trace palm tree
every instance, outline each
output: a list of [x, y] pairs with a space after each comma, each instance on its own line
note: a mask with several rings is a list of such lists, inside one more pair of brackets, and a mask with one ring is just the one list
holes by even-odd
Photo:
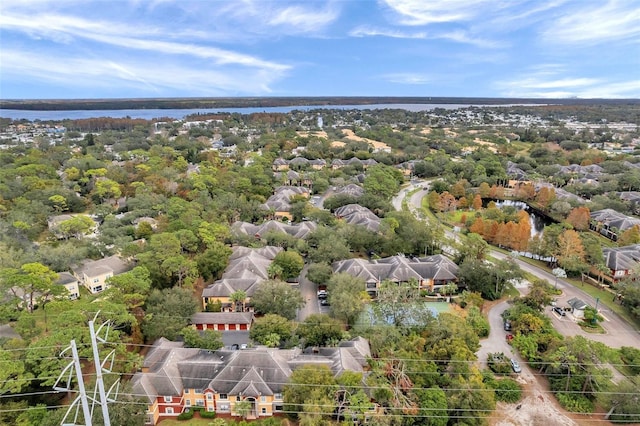
[[247, 296], [246, 292], [242, 290], [238, 290], [236, 291], [230, 295], [230, 299], [234, 304], [234, 308], [235, 312], [244, 312], [245, 305], [245, 301]]

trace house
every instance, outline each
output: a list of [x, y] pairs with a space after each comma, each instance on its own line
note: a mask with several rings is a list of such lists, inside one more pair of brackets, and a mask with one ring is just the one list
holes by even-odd
[[222, 350], [212, 351], [193, 348], [184, 348], [182, 342], [174, 342], [161, 338], [153, 346], [146, 357], [141, 370], [132, 379], [133, 393], [146, 399], [148, 406], [146, 424], [154, 425], [164, 419], [175, 418], [189, 407], [200, 407], [207, 411], [214, 411], [220, 416], [241, 416], [236, 410], [237, 402], [246, 401], [251, 404], [246, 419], [254, 419], [268, 417], [284, 410], [283, 392], [293, 371], [307, 365], [327, 365], [336, 377], [348, 370], [364, 373], [367, 368], [367, 359], [371, 356], [368, 342], [361, 337], [342, 343], [337, 347], [302, 350], [299, 348], [284, 350], [261, 347], [242, 350]]
[[364, 227], [370, 231], [375, 232], [379, 230], [381, 222], [380, 218], [367, 208], [356, 204], [349, 204], [336, 209], [334, 213], [335, 216], [343, 220], [347, 223]]
[[418, 258], [410, 258], [400, 255], [376, 260], [368, 260], [356, 258], [335, 262], [332, 266], [334, 273], [339, 273], [343, 272], [361, 278], [365, 281], [365, 289], [371, 297], [376, 297], [382, 281], [391, 281], [397, 283], [415, 282], [419, 289], [433, 291], [441, 288], [451, 282], [457, 282], [458, 265], [443, 255], [437, 255]]
[[584, 318], [584, 311], [589, 305], [580, 299], [575, 297], [568, 300], [567, 303], [571, 308], [571, 311], [575, 318], [582, 319]]
[[[260, 283], [269, 278], [268, 269], [276, 254], [282, 251], [281, 247], [269, 246], [257, 249], [237, 246], [232, 248], [233, 252], [229, 259], [229, 263], [221, 279], [206, 287], [202, 293], [202, 301], [204, 310], [209, 303], [220, 303], [223, 312], [246, 311], [251, 311], [250, 299]], [[235, 307], [230, 296], [238, 290], [244, 291], [247, 299]]]
[[311, 192], [307, 188], [300, 186], [283, 186], [276, 188], [275, 192], [261, 207], [266, 210], [272, 211], [275, 218], [284, 218], [290, 220], [292, 219], [292, 214], [290, 213], [291, 205], [291, 198], [295, 196], [301, 196], [305, 198], [309, 198]]
[[632, 217], [618, 212], [612, 209], [605, 209], [591, 212], [590, 219], [590, 229], [597, 232], [616, 242], [620, 234], [634, 227], [640, 227], [640, 218]]
[[632, 274], [633, 271], [637, 268], [640, 263], [640, 244], [633, 245], [620, 247], [607, 247], [603, 248], [604, 263], [610, 271], [610, 274], [614, 281], [618, 281]]
[[265, 237], [267, 234], [276, 233], [282, 233], [287, 234], [296, 238], [303, 239], [307, 237], [312, 232], [317, 228], [317, 224], [315, 222], [305, 221], [298, 224], [287, 224], [280, 221], [270, 220], [258, 225], [240, 221], [234, 222], [231, 227], [232, 234], [239, 236], [245, 235], [254, 237], [258, 239]]
[[197, 330], [232, 331], [240, 330], [245, 331], [249, 331], [254, 320], [254, 314], [251, 312], [200, 312], [193, 315], [191, 319], [191, 322]]
[[364, 195], [364, 189], [362, 186], [351, 183], [341, 188], [338, 189], [333, 193], [337, 195], [340, 194], [348, 195], [355, 198], [358, 198]]
[[69, 298], [73, 300], [77, 299], [79, 296], [79, 288], [80, 282], [78, 278], [68, 272], [61, 272], [57, 281], [57, 284], [65, 287], [68, 293]]
[[108, 287], [106, 280], [112, 277], [127, 272], [133, 268], [132, 264], [122, 260], [119, 256], [116, 255], [98, 260], [87, 260], [78, 268], [74, 270], [74, 274], [83, 285], [93, 294], [100, 293]]

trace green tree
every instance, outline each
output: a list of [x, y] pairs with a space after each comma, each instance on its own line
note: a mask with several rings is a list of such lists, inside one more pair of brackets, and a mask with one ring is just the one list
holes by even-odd
[[245, 302], [247, 298], [247, 294], [245, 291], [241, 290], [237, 290], [230, 295], [230, 300], [233, 302], [234, 306], [234, 310], [237, 312], [244, 312], [245, 304]]
[[282, 271], [282, 279], [286, 281], [298, 277], [304, 266], [304, 260], [300, 254], [291, 250], [279, 252], [274, 258], [272, 264], [280, 267]]
[[296, 413], [301, 417], [302, 413], [317, 414], [313, 417], [321, 418], [332, 414], [335, 406], [334, 396], [338, 388], [332, 372], [328, 366], [324, 365], [315, 365], [311, 364], [302, 366], [294, 371], [284, 389], [283, 395], [286, 411]]
[[183, 337], [186, 347], [210, 350], [217, 350], [224, 346], [222, 339], [222, 333], [214, 330], [206, 330], [201, 333], [192, 326], [187, 326], [180, 331], [180, 335]]
[[170, 340], [175, 340], [181, 330], [188, 325], [192, 316], [196, 311], [198, 305], [190, 290], [179, 288], [173, 288], [162, 290], [153, 290], [147, 299], [145, 306], [146, 314], [142, 326], [142, 330], [148, 341], [154, 341], [160, 337], [164, 337]]
[[299, 290], [294, 288], [289, 284], [285, 282], [277, 280], [266, 280], [261, 283], [251, 298], [251, 303], [257, 312], [264, 314], [277, 314], [288, 319], [293, 319], [296, 315], [298, 309], [304, 306], [305, 302]]
[[400, 185], [403, 181], [402, 173], [394, 167], [379, 164], [368, 169], [366, 175], [363, 185], [367, 193], [380, 197], [386, 200], [390, 200], [398, 191]]
[[37, 262], [23, 264], [19, 269], [11, 268], [5, 268], [0, 270], [1, 289], [4, 294], [9, 293], [13, 295], [15, 300], [19, 300], [17, 308], [21, 308], [23, 303], [29, 312], [33, 312], [37, 304], [45, 303], [50, 298], [63, 295], [66, 291], [64, 287], [56, 284], [59, 275], [46, 266]]
[[324, 314], [312, 314], [303, 321], [297, 328], [296, 333], [305, 343], [306, 347], [315, 346], [325, 346], [337, 344], [342, 338], [343, 330], [342, 325], [339, 321]]
[[206, 280], [218, 278], [228, 264], [228, 260], [232, 252], [231, 248], [221, 243], [215, 241], [208, 244], [208, 248], [203, 252], [197, 255], [195, 259], [200, 273]]
[[142, 266], [137, 266], [130, 271], [116, 275], [107, 279], [108, 289], [103, 294], [116, 302], [124, 304], [129, 310], [133, 310], [142, 306], [145, 302], [151, 288], [151, 281], [148, 270]]
[[[286, 318], [276, 314], [268, 314], [256, 319], [250, 330], [250, 338], [260, 344], [263, 344], [272, 347], [280, 346], [285, 341], [291, 337], [294, 327], [292, 322]], [[273, 338], [277, 335], [277, 339]]]
[[341, 320], [350, 328], [362, 313], [369, 298], [365, 290], [365, 284], [364, 280], [346, 273], [340, 273], [332, 276], [328, 283], [329, 294], [328, 298], [331, 308], [332, 315]]
[[92, 229], [95, 225], [94, 221], [89, 217], [85, 215], [76, 215], [70, 219], [60, 222], [57, 227], [58, 231], [67, 239], [72, 236], [79, 240]]
[[325, 284], [330, 278], [333, 272], [333, 271], [330, 265], [324, 262], [319, 263], [313, 263], [308, 267], [307, 272], [306, 278], [316, 284]]

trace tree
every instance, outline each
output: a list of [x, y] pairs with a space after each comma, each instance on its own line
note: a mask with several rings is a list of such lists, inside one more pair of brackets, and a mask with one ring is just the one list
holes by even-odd
[[319, 263], [314, 263], [308, 266], [306, 278], [316, 284], [323, 284], [327, 282], [330, 278], [333, 272], [333, 270], [330, 265], [324, 262]]
[[163, 290], [153, 290], [147, 299], [145, 306], [146, 308], [146, 314], [142, 326], [142, 330], [148, 341], [154, 341], [161, 336], [171, 340], [175, 340], [181, 330], [188, 325], [192, 316], [197, 310], [197, 303], [190, 290], [179, 288], [172, 288]]
[[282, 271], [282, 279], [285, 281], [298, 277], [304, 266], [304, 261], [300, 253], [290, 250], [278, 252], [274, 258], [272, 264], [280, 267]]
[[313, 314], [308, 317], [298, 327], [296, 334], [304, 340], [306, 346], [322, 346], [335, 345], [341, 340], [343, 331], [342, 325], [339, 321], [324, 314]]
[[419, 291], [417, 283], [396, 283], [391, 281], [385, 280], [380, 285], [374, 307], [374, 311], [383, 321], [388, 322], [398, 327], [407, 326], [414, 310], [409, 306], [419, 300]]
[[343, 321], [349, 328], [353, 325], [365, 308], [365, 304], [369, 297], [365, 290], [365, 284], [364, 280], [346, 273], [340, 273], [332, 276], [327, 285], [329, 292], [328, 298], [333, 316]]
[[581, 207], [583, 206], [572, 209], [566, 220], [566, 222], [572, 225], [575, 230], [581, 231], [585, 231], [589, 229], [590, 215], [590, 211], [588, 207]]
[[236, 312], [244, 312], [245, 302], [247, 298], [247, 293], [242, 290], [238, 290], [230, 294], [230, 300], [233, 302], [234, 306]]
[[1, 288], [4, 293], [10, 292], [18, 302], [18, 309], [25, 307], [31, 313], [35, 308], [36, 304], [47, 302], [49, 298], [63, 295], [67, 291], [64, 287], [56, 284], [59, 275], [46, 266], [36, 262], [34, 263], [25, 263], [19, 269], [11, 268], [5, 268], [0, 271]]
[[97, 196], [103, 201], [110, 198], [119, 198], [122, 193], [120, 187], [118, 183], [110, 179], [105, 178], [101, 178], [96, 181], [94, 191]]
[[217, 350], [224, 346], [222, 339], [222, 333], [214, 330], [204, 330], [202, 333], [191, 326], [187, 326], [180, 331], [180, 335], [183, 337], [186, 347], [210, 350]]
[[117, 302], [122, 303], [130, 310], [133, 310], [142, 306], [145, 302], [146, 298], [150, 292], [151, 282], [148, 270], [142, 266], [137, 266], [130, 271], [108, 278], [106, 281], [108, 287], [104, 295]]
[[248, 416], [251, 411], [252, 407], [252, 403], [248, 400], [244, 399], [245, 400], [237, 401], [235, 402], [233, 410], [237, 415], [242, 417], [244, 420]]
[[94, 221], [89, 217], [85, 215], [77, 215], [69, 219], [61, 222], [57, 225], [57, 230], [67, 239], [72, 236], [79, 240], [95, 226]]
[[277, 314], [288, 319], [293, 319], [296, 315], [298, 309], [304, 306], [305, 302], [299, 290], [291, 287], [288, 283], [278, 280], [266, 280], [261, 283], [251, 298], [251, 303], [254, 307], [256, 311], [262, 314]]
[[566, 270], [575, 273], [585, 272], [588, 267], [585, 263], [585, 257], [584, 248], [579, 235], [576, 231], [570, 230], [566, 230], [558, 237], [558, 248], [556, 254], [559, 265]]
[[529, 291], [526, 295], [522, 297], [522, 301], [528, 306], [538, 311], [542, 311], [543, 308], [551, 303], [553, 299], [552, 295], [553, 289], [546, 280], [540, 279], [535, 279], [529, 286]]
[[228, 264], [228, 260], [232, 252], [231, 248], [219, 242], [215, 241], [208, 244], [208, 248], [203, 252], [195, 256], [195, 258], [199, 272], [207, 280], [217, 278], [224, 270]]
[[[296, 413], [312, 413], [317, 414], [315, 417], [327, 416], [333, 413], [335, 404], [334, 396], [338, 388], [336, 381], [330, 368], [325, 365], [305, 365], [293, 371], [288, 383], [284, 389], [283, 396], [286, 411]], [[303, 414], [298, 414], [299, 418]]]
[[259, 343], [272, 347], [280, 346], [283, 342], [291, 337], [294, 327], [292, 322], [282, 316], [274, 314], [268, 314], [256, 319], [251, 328], [249, 336], [253, 340]]
[[67, 210], [68, 208], [66, 198], [61, 195], [57, 194], [49, 197], [48, 199], [51, 203], [56, 212], [60, 213]]
[[401, 172], [393, 167], [380, 164], [369, 168], [367, 171], [363, 186], [367, 193], [378, 196], [386, 200], [390, 200], [398, 191], [399, 187], [403, 180], [403, 177]]

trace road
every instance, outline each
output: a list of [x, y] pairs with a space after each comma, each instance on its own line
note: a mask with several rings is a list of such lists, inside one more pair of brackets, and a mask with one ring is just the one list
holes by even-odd
[[[587, 333], [581, 329], [576, 320], [570, 313], [561, 318], [549, 309], [546, 313], [552, 320], [554, 327], [562, 334], [566, 336], [581, 335], [588, 339], [604, 343], [608, 346], [616, 348], [623, 346], [631, 346], [640, 348], [640, 332], [612, 311], [608, 310], [603, 304], [598, 304], [599, 312], [605, 319], [601, 324], [607, 334]], [[569, 299], [577, 297], [592, 306], [596, 307], [597, 301], [584, 291], [561, 279], [557, 279], [557, 287], [562, 290], [562, 294], [556, 299], [558, 306], [566, 306]], [[516, 258], [517, 264], [525, 271], [554, 285], [556, 284], [556, 277], [544, 269], [536, 267]], [[413, 181], [408, 187], [403, 190], [392, 200], [395, 208], [399, 210], [402, 208], [402, 203], [408, 193], [416, 188], [428, 186], [428, 182], [422, 181]], [[408, 208], [419, 218], [418, 210], [421, 206], [421, 199], [427, 194], [427, 190], [421, 190], [411, 195], [407, 201]], [[498, 259], [505, 259], [509, 256], [491, 249], [490, 255]], [[450, 238], [456, 239], [457, 235], [447, 230], [446, 235]], [[499, 325], [499, 331], [503, 327]]]
[[[587, 333], [579, 326], [576, 319], [571, 314], [561, 317], [554, 313], [548, 308], [546, 313], [551, 319], [556, 330], [565, 336], [573, 336], [580, 335], [591, 340], [601, 342], [610, 347], [617, 348], [624, 346], [631, 346], [640, 348], [640, 332], [602, 304], [598, 304], [598, 309], [605, 320], [600, 323], [607, 334]], [[579, 288], [561, 279], [557, 279], [557, 288], [562, 290], [562, 294], [556, 298], [557, 305], [561, 307], [567, 306], [566, 301], [576, 296], [588, 304], [595, 307], [597, 303], [594, 298]], [[539, 278], [545, 279], [553, 286], [556, 282], [556, 277], [551, 273], [520, 260], [516, 258], [516, 263], [525, 271]], [[511, 256], [492, 250], [490, 255], [498, 259], [504, 259]]]
[[296, 321], [303, 322], [309, 315], [320, 313], [319, 305], [317, 295], [317, 285], [306, 278], [308, 266], [306, 264], [300, 274], [299, 289], [305, 301], [305, 305], [298, 310]]

